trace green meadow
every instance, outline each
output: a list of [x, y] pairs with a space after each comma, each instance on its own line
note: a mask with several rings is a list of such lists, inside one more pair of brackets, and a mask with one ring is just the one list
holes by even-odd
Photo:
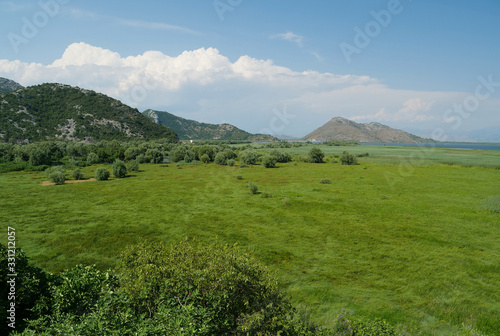
[[[242, 168], [204, 164], [182, 166], [142, 164], [139, 171], [123, 179], [112, 179], [108, 181], [42, 186], [46, 178], [43, 172], [21, 172], [0, 174], [1, 221], [16, 229], [17, 246], [23, 248], [35, 264], [55, 273], [79, 264], [95, 264], [102, 269], [113, 267], [119, 253], [128, 245], [146, 241], [176, 242], [186, 237], [202, 242], [236, 243], [253, 254], [276, 273], [282, 285], [295, 304], [308, 307], [320, 323], [330, 321], [344, 308], [358, 316], [384, 319], [409, 335], [455, 335], [467, 325], [487, 335], [500, 335], [500, 152], [379, 146], [334, 147], [321, 146], [329, 162], [345, 150], [358, 154], [369, 152], [369, 157], [359, 157], [359, 165], [347, 166], [330, 162], [319, 164], [300, 162], [278, 164], [278, 168], [267, 169], [260, 165]], [[311, 146], [279, 150], [298, 156], [307, 154]], [[82, 168], [85, 177], [93, 177], [96, 169], [105, 165]], [[258, 184], [259, 194], [251, 194], [247, 186], [250, 181]], [[332, 184], [320, 184], [320, 179], [330, 179]]]

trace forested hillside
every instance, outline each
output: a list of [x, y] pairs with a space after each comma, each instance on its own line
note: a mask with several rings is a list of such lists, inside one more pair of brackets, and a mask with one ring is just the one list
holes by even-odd
[[61, 84], [42, 84], [10, 92], [0, 93], [0, 141], [21, 142], [28, 142], [59, 139], [66, 140], [86, 140], [90, 141], [103, 140], [124, 140], [129, 138], [152, 139], [165, 138], [175, 140], [176, 136], [175, 132], [161, 125], [156, 124], [144, 116], [138, 111], [108, 96], [88, 90]]

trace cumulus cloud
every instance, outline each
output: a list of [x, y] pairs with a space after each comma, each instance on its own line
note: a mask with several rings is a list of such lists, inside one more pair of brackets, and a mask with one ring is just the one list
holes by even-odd
[[[256, 59], [245, 55], [233, 62], [214, 48], [203, 48], [185, 52], [175, 56], [166, 55], [158, 51], [148, 51], [140, 55], [124, 57], [113, 51], [83, 43], [74, 43], [69, 46], [60, 58], [48, 65], [5, 60], [0, 60], [0, 76], [15, 80], [25, 86], [49, 82], [58, 82], [95, 90], [107, 94], [141, 110], [150, 108], [168, 111], [186, 118], [215, 123], [226, 121], [251, 132], [257, 132], [264, 129], [272, 132], [303, 136], [335, 116], [340, 116], [361, 121], [382, 121], [393, 127], [402, 128], [415, 125], [433, 127], [437, 123], [445, 123], [442, 113], [456, 102], [462, 102], [466, 93], [409, 91], [390, 88], [370, 76], [342, 75], [312, 71], [298, 72], [278, 65], [270, 60]], [[499, 109], [500, 103], [493, 99], [483, 106], [490, 111]], [[286, 110], [287, 119], [277, 112]]]

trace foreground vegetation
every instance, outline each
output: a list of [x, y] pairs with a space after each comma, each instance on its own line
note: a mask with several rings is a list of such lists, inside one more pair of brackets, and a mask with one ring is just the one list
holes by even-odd
[[[116, 267], [125, 246], [140, 243], [143, 238], [155, 244], [178, 242], [189, 236], [201, 244], [210, 244], [216, 240], [223, 244], [236, 243], [275, 273], [282, 291], [291, 298], [292, 306], [305, 305], [318, 325], [329, 325], [343, 308], [365, 319], [384, 319], [401, 333], [411, 335], [466, 335], [473, 328], [485, 335], [497, 335], [500, 328], [498, 243], [500, 236], [497, 168], [463, 167], [457, 162], [444, 165], [427, 157], [421, 164], [400, 163], [412, 157], [412, 149], [396, 148], [398, 155], [383, 158], [390, 148], [324, 146], [320, 148], [324, 155], [322, 165], [305, 162], [312, 147], [268, 148], [233, 148], [235, 166], [211, 164], [215, 155], [206, 162], [190, 160], [190, 149], [197, 159], [200, 153], [189, 147], [178, 149], [179, 165], [141, 163], [138, 172], [128, 172], [127, 178], [56, 186], [40, 186], [47, 178], [44, 172], [19, 172], [0, 174], [0, 183], [3, 221], [16, 229], [18, 243], [38, 266], [55, 274], [79, 265], [96, 264], [101, 271]], [[274, 150], [288, 153], [294, 161], [276, 164], [277, 168], [267, 169], [259, 162]], [[345, 150], [357, 154], [370, 153], [358, 157], [358, 165], [341, 165], [340, 158]], [[464, 155], [476, 155], [475, 164], [499, 157], [497, 153], [466, 151]], [[81, 167], [84, 176], [93, 177], [98, 168], [112, 169], [111, 164], [100, 163]], [[239, 152], [257, 152], [257, 165], [240, 164], [253, 156]], [[258, 187], [253, 195], [248, 188], [250, 181]], [[170, 147], [168, 156], [174, 158], [175, 147]], [[71, 170], [69, 166], [65, 173], [69, 180]]]

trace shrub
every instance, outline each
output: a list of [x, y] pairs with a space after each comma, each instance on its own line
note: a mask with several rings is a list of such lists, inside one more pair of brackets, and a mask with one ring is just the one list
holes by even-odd
[[263, 157], [262, 162], [265, 168], [274, 168], [276, 167], [277, 159], [275, 156], [267, 155]]
[[320, 184], [332, 184], [332, 181], [329, 179], [325, 178], [320, 180]]
[[[148, 316], [154, 321], [155, 325], [165, 324], [162, 335], [278, 335], [286, 320], [286, 315], [293, 312], [289, 303], [282, 295], [276, 282], [270, 275], [268, 271], [249, 255], [240, 252], [236, 247], [218, 243], [207, 245], [194, 246], [186, 241], [166, 247], [158, 243], [130, 247], [122, 254], [118, 269], [121, 285], [120, 289], [128, 299], [128, 304], [137, 315]], [[179, 332], [181, 326], [188, 329], [183, 332]], [[159, 333], [140, 333], [150, 335]]]
[[393, 336], [397, 335], [394, 327], [389, 324], [384, 320], [378, 319], [369, 320], [361, 319], [355, 319], [351, 322], [352, 330], [354, 335], [362, 335], [385, 336]]
[[276, 158], [278, 163], [285, 163], [290, 162], [292, 161], [292, 157], [289, 153], [283, 152], [281, 152], [277, 150], [274, 150], [270, 152], [270, 155]]
[[50, 182], [57, 184], [55, 185], [60, 185], [64, 184], [65, 180], [65, 174], [59, 171], [55, 171], [49, 175], [49, 178]]
[[137, 156], [136, 160], [139, 164], [146, 163], [147, 159], [144, 154], [141, 154]]
[[357, 157], [369, 157], [369, 153], [360, 153], [362, 154], [357, 154]]
[[283, 197], [282, 202], [284, 206], [289, 206], [291, 203], [289, 199], [290, 198], [284, 198]]
[[127, 169], [125, 164], [124, 162], [120, 160], [116, 160], [113, 164], [112, 168], [114, 177], [118, 178], [122, 178], [126, 177], [127, 173]]
[[256, 194], [258, 193], [258, 189], [259, 189], [257, 184], [253, 182], [249, 182], [248, 187], [249, 189], [251, 194]]
[[105, 168], [101, 167], [96, 169], [96, 173], [95, 177], [97, 181], [104, 181], [109, 179], [110, 174], [108, 170]]
[[357, 163], [357, 156], [346, 151], [344, 151], [340, 158], [342, 165], [356, 165]]
[[84, 178], [84, 174], [82, 173], [80, 168], [76, 168], [78, 169], [73, 170], [72, 175], [73, 179], [78, 180], [83, 180]]
[[208, 154], [204, 154], [200, 157], [200, 161], [206, 164], [207, 163], [209, 163], [211, 161], [209, 156]]
[[239, 153], [241, 154], [239, 155], [241, 163], [245, 164], [246, 165], [254, 165], [257, 163], [258, 157], [257, 153], [253, 151], [244, 151]]
[[46, 147], [43, 147], [39, 146], [41, 147], [36, 147], [30, 152], [29, 163], [30, 165], [35, 166], [46, 165], [50, 165], [51, 163], [50, 153]]
[[46, 177], [49, 178], [52, 173], [56, 172], [60, 172], [64, 173], [65, 171], [63, 166], [54, 166], [47, 168], [45, 171]]
[[100, 162], [100, 158], [99, 157], [96, 153], [92, 152], [87, 155], [87, 159], [86, 160], [88, 164], [92, 165], [96, 164]]
[[171, 151], [170, 155], [171, 159], [175, 162], [178, 162], [184, 160], [185, 156], [186, 156], [187, 150], [185, 146], [183, 145], [178, 145]]
[[190, 163], [194, 161], [196, 157], [196, 155], [193, 151], [189, 150], [187, 150], [185, 156], [184, 155], [184, 160], [186, 163]]
[[228, 166], [232, 167], [235, 166], [236, 162], [234, 159], [228, 159], [230, 160], [226, 160], [228, 161], [226, 162]]
[[236, 176], [237, 180], [243, 180], [243, 176], [242, 175], [238, 175]]
[[309, 157], [309, 161], [312, 163], [323, 163], [324, 154], [321, 150], [321, 149], [317, 147], [313, 147], [310, 151], [308, 155]]
[[261, 197], [264, 198], [272, 198], [272, 195], [270, 193], [266, 192], [265, 192], [261, 194]]
[[136, 160], [132, 160], [128, 162], [127, 161], [126, 168], [128, 172], [132, 171], [136, 172], [139, 171], [139, 162]]
[[218, 165], [226, 165], [227, 159], [225, 155], [225, 154], [220, 152], [215, 156], [214, 163]]

